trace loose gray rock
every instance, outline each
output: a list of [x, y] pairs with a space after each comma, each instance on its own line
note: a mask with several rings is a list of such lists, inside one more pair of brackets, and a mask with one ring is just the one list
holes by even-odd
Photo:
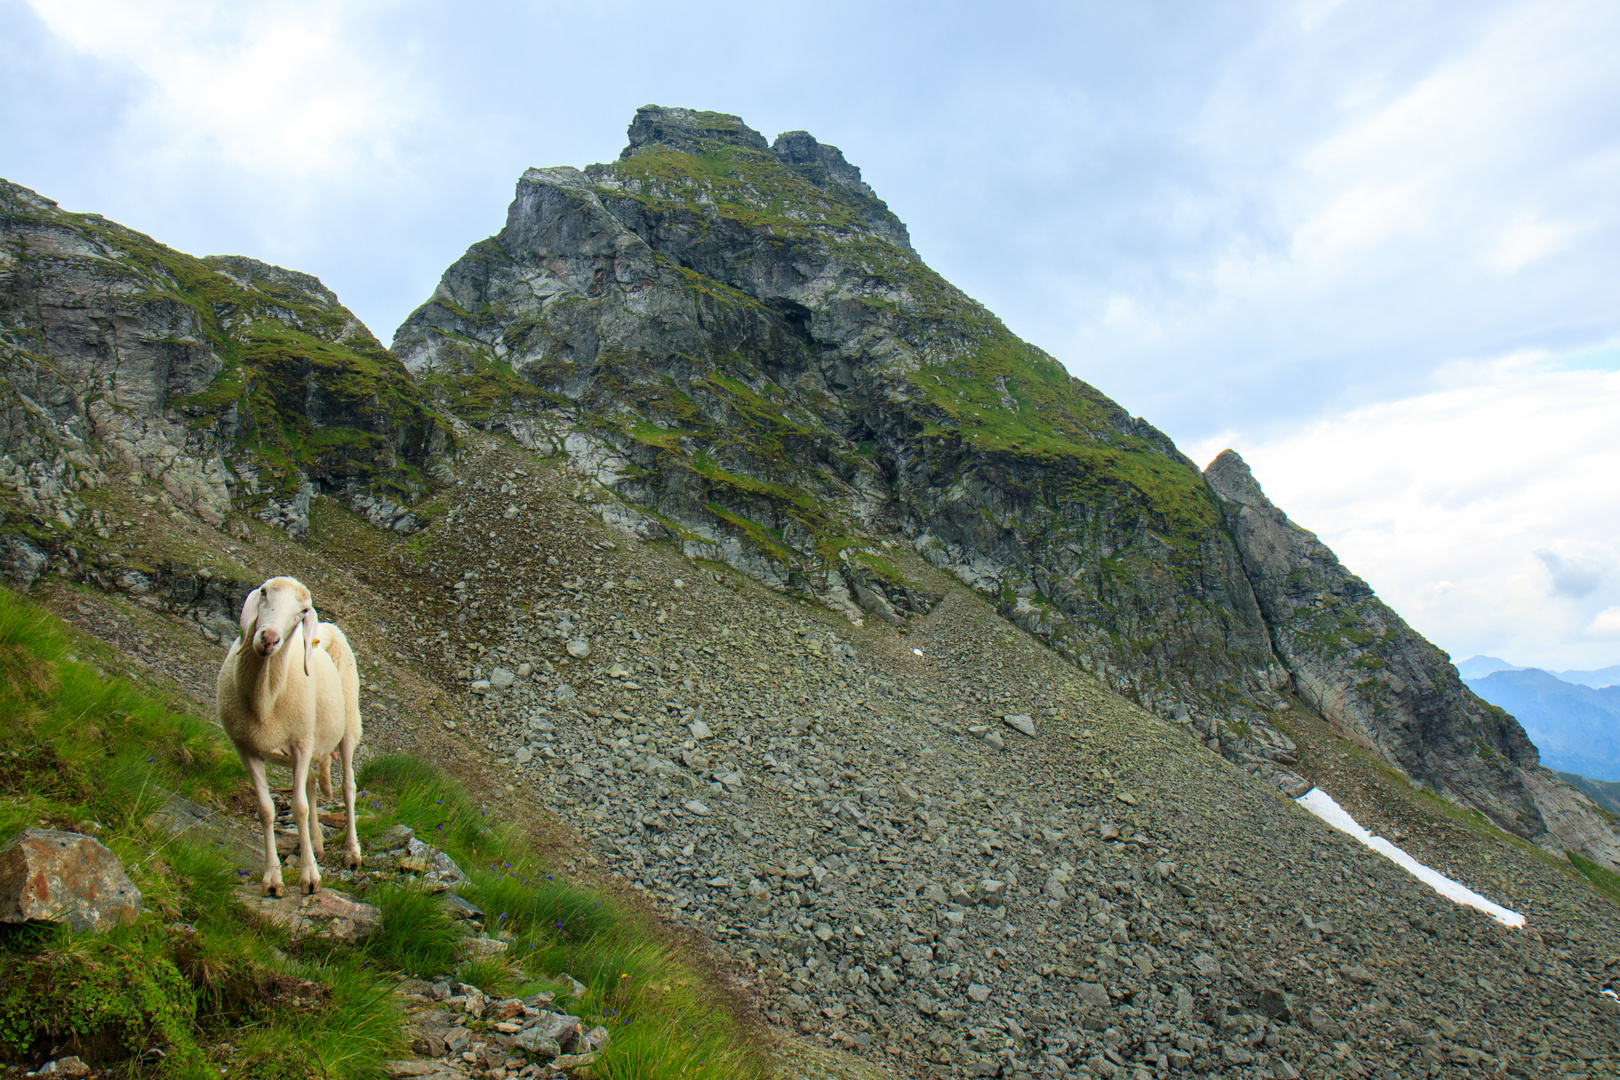
[[1090, 1006], [1100, 1008], [1108, 1008], [1110, 1004], [1110, 998], [1105, 988], [1100, 983], [1086, 982], [1080, 982], [1076, 988], [1076, 994], [1081, 1003]]
[[1032, 717], [1024, 714], [1011, 714], [1003, 717], [1004, 723], [1023, 734], [1031, 738], [1036, 737], [1036, 728]]

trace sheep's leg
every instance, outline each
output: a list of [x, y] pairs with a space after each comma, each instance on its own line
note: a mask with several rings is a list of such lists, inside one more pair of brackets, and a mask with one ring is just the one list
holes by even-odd
[[306, 793], [309, 806], [310, 834], [314, 855], [317, 861], [324, 857], [324, 832], [319, 820], [320, 811], [319, 804], [319, 790], [317, 782], [317, 770], [312, 767], [306, 785]]
[[311, 746], [306, 743], [293, 747], [293, 816], [298, 829], [300, 856], [300, 889], [303, 894], [312, 895], [320, 890], [321, 875], [314, 855], [311, 827], [310, 807], [308, 787], [311, 779]]
[[361, 857], [356, 828], [356, 786], [353, 763], [354, 740], [346, 734], [339, 744], [344, 803], [346, 814], [346, 839], [343, 866], [348, 869], [360, 869]]
[[239, 758], [252, 780], [258, 804], [260, 821], [263, 829], [265, 852], [265, 868], [262, 882], [265, 895], [280, 898], [284, 890], [281, 865], [274, 832], [275, 810], [266, 779], [266, 766], [263, 759], [246, 755], [239, 752]]

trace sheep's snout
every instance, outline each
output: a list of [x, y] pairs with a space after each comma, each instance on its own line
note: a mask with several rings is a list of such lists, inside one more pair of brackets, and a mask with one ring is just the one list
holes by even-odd
[[260, 656], [269, 657], [281, 644], [282, 637], [281, 633], [276, 627], [266, 627], [259, 630], [255, 637], [255, 647], [257, 652]]

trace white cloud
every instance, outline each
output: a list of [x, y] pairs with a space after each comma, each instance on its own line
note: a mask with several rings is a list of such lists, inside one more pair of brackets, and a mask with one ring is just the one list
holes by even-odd
[[379, 4], [314, 0], [240, 4], [203, 0], [28, 0], [38, 17], [60, 39], [81, 52], [134, 71], [144, 78], [149, 92], [133, 107], [125, 134], [152, 157], [181, 168], [212, 160], [236, 169], [305, 181], [340, 179], [363, 163], [389, 159], [401, 130], [421, 113], [422, 105], [405, 74], [367, 43], [364, 20], [379, 13]]
[[1592, 636], [1608, 638], [1620, 637], [1620, 604], [1606, 608], [1595, 616], [1588, 631]]
[[1316, 532], [1414, 626], [1457, 657], [1489, 652], [1522, 664], [1567, 668], [1615, 663], [1614, 647], [1594, 640], [1608, 634], [1620, 601], [1620, 448], [1613, 434], [1620, 407], [1620, 373], [1598, 370], [1563, 370], [1542, 359], [1518, 356], [1489, 363], [1455, 364], [1446, 371], [1443, 389], [1314, 421], [1269, 438], [1246, 439], [1231, 432], [1196, 445], [1197, 460], [1207, 461], [1228, 444], [1239, 450], [1270, 497], [1299, 524]]
[[1518, 215], [1501, 230], [1494, 246], [1484, 257], [1484, 264], [1495, 272], [1506, 275], [1512, 274], [1570, 246], [1578, 230], [1572, 223], [1542, 220], [1536, 213], [1526, 212]]

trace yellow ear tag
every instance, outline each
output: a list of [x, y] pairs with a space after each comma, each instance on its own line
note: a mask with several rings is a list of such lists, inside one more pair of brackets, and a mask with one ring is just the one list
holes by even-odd
[[315, 638], [311, 641], [313, 645], [317, 645], [321, 642], [319, 638]]

